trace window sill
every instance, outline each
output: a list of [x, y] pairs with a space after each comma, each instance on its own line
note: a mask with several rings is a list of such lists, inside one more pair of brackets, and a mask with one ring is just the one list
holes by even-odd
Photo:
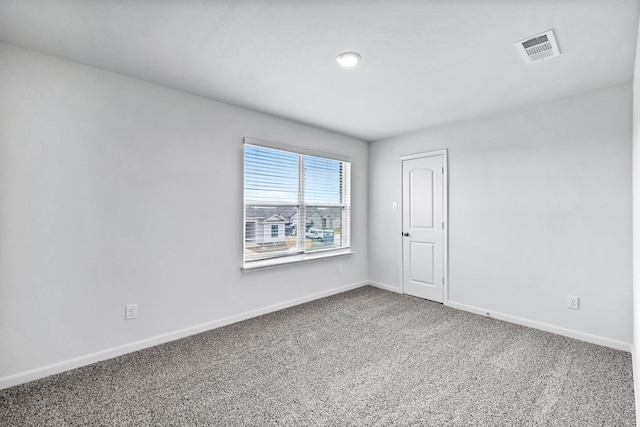
[[296, 265], [303, 262], [315, 261], [355, 254], [349, 249], [340, 249], [317, 253], [296, 255], [288, 257], [274, 258], [272, 259], [256, 261], [244, 264], [241, 268], [242, 272], [245, 273], [289, 265]]

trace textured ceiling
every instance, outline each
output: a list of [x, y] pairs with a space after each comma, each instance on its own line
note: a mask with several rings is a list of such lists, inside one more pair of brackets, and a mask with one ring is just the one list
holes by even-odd
[[[632, 77], [639, 9], [637, 0], [415, 0], [270, 1], [248, 0], [0, 0], [0, 42], [6, 43], [127, 75], [198, 95], [351, 135], [366, 140], [375, 140], [486, 113], [567, 96], [631, 81]], [[512, 43], [553, 28], [563, 55], [527, 66]], [[334, 58], [343, 51], [358, 51], [364, 59], [354, 70], [339, 68]]]

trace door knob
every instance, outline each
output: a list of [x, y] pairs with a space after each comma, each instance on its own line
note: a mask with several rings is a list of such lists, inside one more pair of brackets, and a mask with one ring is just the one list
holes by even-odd
[[409, 233], [408, 232], [404, 232], [403, 231], [402, 236], [408, 237], [409, 235]]

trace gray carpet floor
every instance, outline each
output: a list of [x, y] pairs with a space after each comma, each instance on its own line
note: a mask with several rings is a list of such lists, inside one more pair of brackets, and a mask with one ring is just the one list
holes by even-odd
[[376, 426], [396, 425], [405, 426], [511, 426], [530, 425], [559, 426], [614, 426], [635, 425], [635, 416], [631, 356], [627, 353], [467, 313], [416, 298], [366, 287], [270, 314], [12, 388], [0, 391], [0, 426], [91, 425], [142, 426], [146, 425], [249, 426], [279, 425]]

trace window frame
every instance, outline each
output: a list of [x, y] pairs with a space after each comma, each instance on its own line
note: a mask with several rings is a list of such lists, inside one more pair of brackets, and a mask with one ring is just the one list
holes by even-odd
[[[243, 182], [243, 196], [242, 200], [243, 216], [242, 271], [246, 272], [279, 266], [296, 264], [301, 262], [318, 260], [352, 254], [351, 247], [351, 196], [350, 192], [351, 182], [351, 171], [352, 163], [350, 157], [337, 154], [318, 151], [250, 137], [244, 137], [243, 142], [243, 172], [242, 176]], [[343, 188], [343, 202], [338, 206], [344, 206], [346, 213], [342, 216], [349, 219], [341, 222], [342, 231], [347, 239], [346, 247], [321, 249], [308, 252], [303, 251], [294, 255], [280, 256], [256, 260], [246, 260], [246, 229], [247, 225], [244, 177], [245, 177], [244, 145], [249, 145], [278, 150], [305, 156], [310, 156], [343, 162], [348, 165], [348, 185]], [[299, 191], [299, 197], [296, 205], [298, 218], [306, 218], [306, 207], [304, 200], [303, 191]], [[299, 168], [298, 173], [299, 188], [304, 188], [304, 171]], [[305, 232], [298, 231], [298, 245], [305, 243]], [[311, 203], [307, 206], [325, 206]]]

